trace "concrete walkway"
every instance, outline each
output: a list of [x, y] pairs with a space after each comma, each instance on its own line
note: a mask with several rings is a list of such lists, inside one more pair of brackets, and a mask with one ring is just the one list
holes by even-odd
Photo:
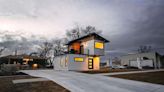
[[21, 72], [23, 72], [33, 76], [39, 77], [43, 77], [51, 80], [55, 82], [64, 87], [72, 92], [164, 92], [164, 87], [163, 85], [159, 85], [148, 83], [140, 82], [129, 80], [122, 79], [109, 77], [97, 75], [93, 75], [81, 73], [67, 71], [63, 71], [45, 70], [25, 70]]
[[154, 72], [164, 71], [164, 69], [158, 69], [156, 70], [151, 70], [139, 71], [135, 71], [125, 72], [121, 72], [109, 73], [101, 73], [95, 75], [117, 75], [126, 74], [130, 74], [141, 73]]
[[19, 79], [11, 81], [15, 84], [20, 83], [28, 83], [35, 82], [46, 81], [50, 81], [48, 79], [44, 78], [34, 78], [30, 79]]

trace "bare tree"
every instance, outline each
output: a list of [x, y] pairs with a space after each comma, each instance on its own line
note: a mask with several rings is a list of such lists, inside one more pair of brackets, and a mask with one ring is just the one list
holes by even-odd
[[54, 55], [53, 59], [57, 56], [64, 54], [65, 54], [65, 49], [67, 48], [63, 47], [66, 45], [62, 42], [62, 39], [57, 39], [55, 40], [54, 41], [53, 49], [54, 51]]
[[66, 34], [69, 39], [76, 39], [80, 37], [81, 35], [80, 36], [80, 31], [79, 27], [76, 27], [76, 28], [69, 30], [68, 29]]
[[92, 33], [96, 33], [99, 34], [103, 32], [101, 30], [97, 30], [95, 27], [91, 26], [86, 26], [86, 28], [81, 30], [81, 32], [85, 35]]
[[46, 58], [47, 58], [47, 57], [50, 53], [51, 49], [52, 51], [53, 44], [49, 42], [45, 41], [47, 42], [43, 42], [43, 43], [40, 47], [40, 56]]
[[0, 57], [2, 54], [2, 52], [7, 48], [5, 47], [4, 47], [0, 49]]
[[95, 27], [91, 26], [87, 26], [84, 28], [77, 26], [76, 27], [70, 30], [67, 30], [66, 35], [68, 39], [76, 39], [80, 37], [91, 33], [95, 33], [99, 34], [103, 31], [99, 30], [98, 31]]
[[117, 57], [115, 57], [112, 59], [112, 63], [116, 65], [121, 65], [121, 59]]
[[54, 40], [54, 47], [53, 45], [54, 51], [54, 57], [58, 56], [59, 55], [63, 54], [67, 51], [65, 51], [66, 48], [64, 43], [62, 39], [58, 39]]
[[53, 44], [50, 42], [46, 42], [48, 41], [44, 42], [42, 42], [44, 43], [39, 46], [41, 47], [37, 49], [39, 49], [39, 53], [38, 51], [40, 57], [47, 59], [47, 61], [51, 62], [50, 63], [50, 66], [52, 66], [51, 56], [53, 56], [49, 54], [51, 54], [52, 47], [53, 49]]
[[66, 51], [65, 42], [68, 40], [66, 39], [56, 39], [48, 42], [47, 41], [45, 42], [42, 43], [44, 44], [40, 45], [39, 52], [40, 57], [46, 58], [49, 62], [52, 67], [52, 62], [55, 57], [59, 55], [64, 54]]

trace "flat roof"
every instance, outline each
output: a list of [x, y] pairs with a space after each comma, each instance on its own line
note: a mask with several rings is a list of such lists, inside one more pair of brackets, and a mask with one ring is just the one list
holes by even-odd
[[144, 53], [137, 53], [131, 54], [123, 55], [120, 57], [132, 56], [136, 55], [140, 55], [143, 54], [141, 55], [148, 54], [156, 54], [160, 56], [162, 56], [157, 52], [146, 52]]

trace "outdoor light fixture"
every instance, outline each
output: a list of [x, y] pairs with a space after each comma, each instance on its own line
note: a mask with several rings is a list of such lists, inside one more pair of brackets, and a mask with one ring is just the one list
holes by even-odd
[[33, 64], [33, 68], [37, 68], [38, 66], [38, 64]]

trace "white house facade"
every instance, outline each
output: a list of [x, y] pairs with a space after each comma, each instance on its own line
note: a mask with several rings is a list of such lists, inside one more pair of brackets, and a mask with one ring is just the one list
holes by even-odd
[[148, 53], [143, 53], [131, 54], [124, 56], [121, 57], [121, 65], [125, 65], [135, 67], [137, 67], [141, 69], [143, 67], [150, 67], [155, 68], [155, 69], [164, 67], [163, 63], [164, 61], [162, 61], [162, 59], [161, 55], [157, 54], [159, 53], [154, 52], [150, 52]]
[[60, 55], [56, 57], [55, 58], [53, 63], [54, 65], [54, 69], [57, 70], [73, 70], [80, 71], [95, 70], [99, 70], [100, 66], [100, 56], [102, 56], [106, 53], [104, 52], [105, 48], [105, 44], [108, 42], [110, 42], [101, 36], [95, 33], [91, 33], [91, 34], [84, 36], [80, 38], [74, 40], [67, 43], [68, 47], [68, 53], [64, 54], [65, 55]]

